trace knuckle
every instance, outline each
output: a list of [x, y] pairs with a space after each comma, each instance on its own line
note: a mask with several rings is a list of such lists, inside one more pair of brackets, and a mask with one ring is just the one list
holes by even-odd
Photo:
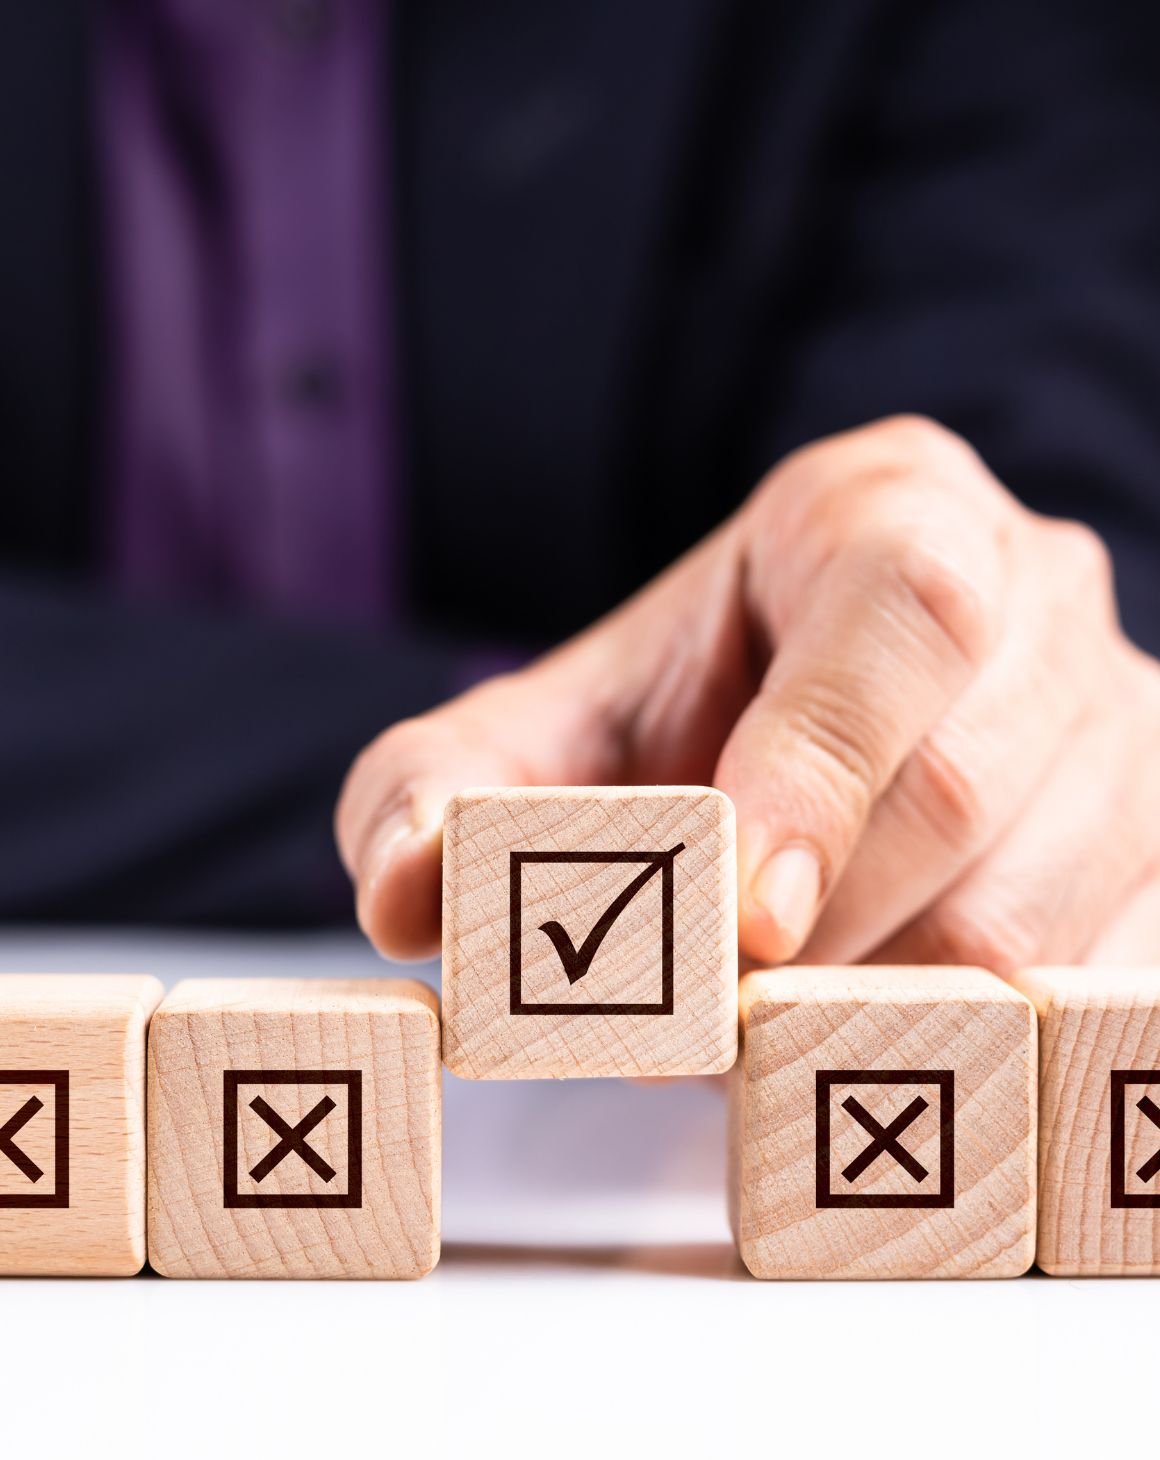
[[819, 535], [837, 545], [860, 536], [868, 514], [873, 521], [882, 495], [909, 490], [928, 502], [931, 486], [989, 476], [974, 451], [964, 439], [929, 416], [899, 413], [843, 432], [804, 443], [779, 461], [760, 482], [746, 507], [760, 520], [768, 513], [792, 525], [797, 536]]
[[864, 496], [876, 487], [887, 487], [910, 479], [946, 458], [947, 451], [964, 449], [966, 444], [932, 419], [919, 415], [897, 415], [805, 444], [785, 458], [775, 470], [776, 477], [791, 476], [806, 491], [813, 511], [827, 511], [835, 503], [848, 504], [852, 491]]
[[918, 413], [900, 413], [882, 419], [863, 429], [870, 433], [892, 453], [905, 460], [926, 460], [932, 456], [945, 453], [948, 449], [959, 450], [966, 446], [961, 437], [931, 417]]
[[1125, 697], [1139, 704], [1148, 745], [1160, 743], [1160, 663], [1126, 640], [1122, 647], [1122, 672]]
[[867, 581], [869, 592], [885, 606], [895, 605], [899, 621], [910, 626], [922, 638], [946, 645], [974, 671], [986, 657], [999, 625], [999, 601], [990, 553], [985, 550], [973, 554], [964, 552], [961, 543], [953, 543], [950, 528], [916, 524], [900, 514], [896, 521], [855, 543], [848, 552]]
[[1001, 976], [1008, 977], [1038, 961], [1040, 941], [1027, 921], [1008, 911], [981, 908], [974, 899], [960, 903], [953, 898], [928, 911], [924, 919], [922, 946], [933, 963], [941, 965], [984, 968]]
[[786, 711], [786, 723], [792, 737], [804, 750], [804, 760], [815, 774], [810, 778], [819, 781], [859, 819], [867, 814], [884, 778], [875, 736], [866, 716], [855, 709], [848, 696], [836, 688], [816, 683]]
[[986, 655], [994, 635], [998, 617], [996, 597], [984, 573], [954, 561], [939, 548], [923, 541], [921, 537], [907, 543], [897, 565], [898, 576], [907, 593], [941, 638], [948, 639], [971, 668], [978, 668]]
[[1090, 601], [1093, 597], [1101, 603], [1112, 604], [1115, 598], [1114, 568], [1111, 552], [1101, 536], [1087, 524], [1079, 521], [1062, 520], [1051, 523], [1050, 529], [1054, 550], [1054, 570], [1061, 587]]
[[763, 480], [758, 489], [762, 497], [779, 488], [787, 477], [800, 489], [804, 488], [816, 508], [823, 508], [834, 498], [845, 501], [851, 489], [895, 482], [911, 476], [917, 468], [945, 455], [948, 449], [968, 449], [965, 442], [933, 419], [917, 414], [900, 414], [880, 419], [854, 429], [806, 442], [784, 457]]
[[966, 765], [960, 752], [949, 744], [947, 738], [934, 733], [919, 744], [904, 770], [901, 787], [945, 842], [955, 847], [975, 847], [989, 830], [989, 808], [981, 780], [973, 768]]

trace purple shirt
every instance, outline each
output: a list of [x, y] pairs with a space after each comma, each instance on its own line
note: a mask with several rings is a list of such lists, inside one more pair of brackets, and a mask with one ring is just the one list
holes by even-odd
[[346, 623], [373, 623], [386, 618], [398, 599], [397, 434], [386, 281], [389, 277], [382, 7], [376, 0], [111, 0], [103, 43], [100, 107], [112, 363], [108, 471], [108, 554], [113, 577], [125, 588]]

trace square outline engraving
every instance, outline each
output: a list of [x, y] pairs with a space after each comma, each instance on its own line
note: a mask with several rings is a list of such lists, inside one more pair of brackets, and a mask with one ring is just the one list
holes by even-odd
[[1111, 1192], [1110, 1203], [1111, 1209], [1160, 1209], [1160, 1191], [1153, 1193], [1128, 1193], [1126, 1165], [1126, 1099], [1128, 1086], [1135, 1084], [1160, 1084], [1160, 1071], [1134, 1071], [1112, 1070], [1110, 1074], [1111, 1112], [1110, 1179]]
[[[223, 1204], [225, 1208], [276, 1208], [291, 1209], [314, 1208], [362, 1208], [362, 1071], [224, 1070], [223, 1075]], [[348, 1093], [347, 1171], [347, 1191], [336, 1193], [238, 1193], [238, 1089], [243, 1084], [346, 1085]]]
[[[817, 1070], [816, 1078], [816, 1208], [821, 1209], [848, 1208], [945, 1209], [954, 1207], [954, 1072], [950, 1070], [855, 1070]], [[832, 1089], [835, 1084], [894, 1084], [935, 1085], [939, 1091], [940, 1153], [939, 1188], [933, 1193], [834, 1193], [830, 1191], [830, 1102]]]
[[[510, 1014], [517, 1015], [560, 1014], [580, 1016], [599, 1015], [671, 1015], [674, 1011], [674, 879], [673, 858], [661, 852], [511, 851], [509, 867], [510, 956]], [[661, 943], [661, 1000], [656, 1003], [601, 1002], [584, 1004], [525, 1002], [522, 993], [522, 867], [529, 863], [645, 863], [661, 860], [662, 890]]]
[[69, 1070], [13, 1071], [0, 1070], [0, 1084], [29, 1084], [50, 1085], [54, 1088], [54, 1191], [50, 1194], [40, 1195], [0, 1194], [0, 1208], [10, 1209], [51, 1208], [68, 1208], [70, 1204], [69, 1137], [70, 1112], [69, 1095]]

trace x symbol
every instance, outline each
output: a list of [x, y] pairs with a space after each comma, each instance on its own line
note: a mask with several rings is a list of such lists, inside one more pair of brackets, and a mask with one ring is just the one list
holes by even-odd
[[335, 1169], [307, 1143], [305, 1138], [337, 1106], [329, 1096], [325, 1096], [293, 1127], [275, 1112], [261, 1096], [256, 1096], [249, 1105], [275, 1132], [281, 1139], [249, 1173], [258, 1184], [293, 1151], [319, 1176], [327, 1183], [337, 1175]]
[[13, 1142], [13, 1138], [43, 1107], [43, 1102], [34, 1095], [0, 1128], [0, 1150], [33, 1184], [44, 1175], [43, 1170], [33, 1161]]
[[[1160, 1171], [1160, 1149], [1137, 1171], [1138, 1178], [1143, 1182], [1150, 1182]], [[1144, 1096], [1137, 1103], [1137, 1108], [1142, 1111], [1153, 1124], [1160, 1127], [1160, 1108], [1148, 1096]]]
[[882, 1126], [852, 1095], [843, 1100], [842, 1108], [873, 1137], [871, 1143], [841, 1172], [846, 1182], [853, 1183], [884, 1152], [888, 1151], [916, 1182], [922, 1182], [930, 1173], [898, 1141], [899, 1135], [911, 1125], [928, 1106], [928, 1101], [918, 1096], [888, 1125]]

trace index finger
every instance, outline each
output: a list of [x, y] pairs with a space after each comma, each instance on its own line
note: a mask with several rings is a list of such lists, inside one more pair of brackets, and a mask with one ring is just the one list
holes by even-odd
[[756, 957], [778, 963], [792, 957], [808, 936], [824, 899], [841, 874], [875, 803], [912, 750], [972, 679], [986, 659], [1000, 619], [1002, 554], [993, 519], [964, 496], [938, 493], [916, 478], [870, 492], [855, 525], [844, 524], [837, 548], [807, 587], [787, 624], [770, 626], [778, 647], [758, 693], [740, 718], [722, 753], [715, 782], [737, 805], [742, 945]]

